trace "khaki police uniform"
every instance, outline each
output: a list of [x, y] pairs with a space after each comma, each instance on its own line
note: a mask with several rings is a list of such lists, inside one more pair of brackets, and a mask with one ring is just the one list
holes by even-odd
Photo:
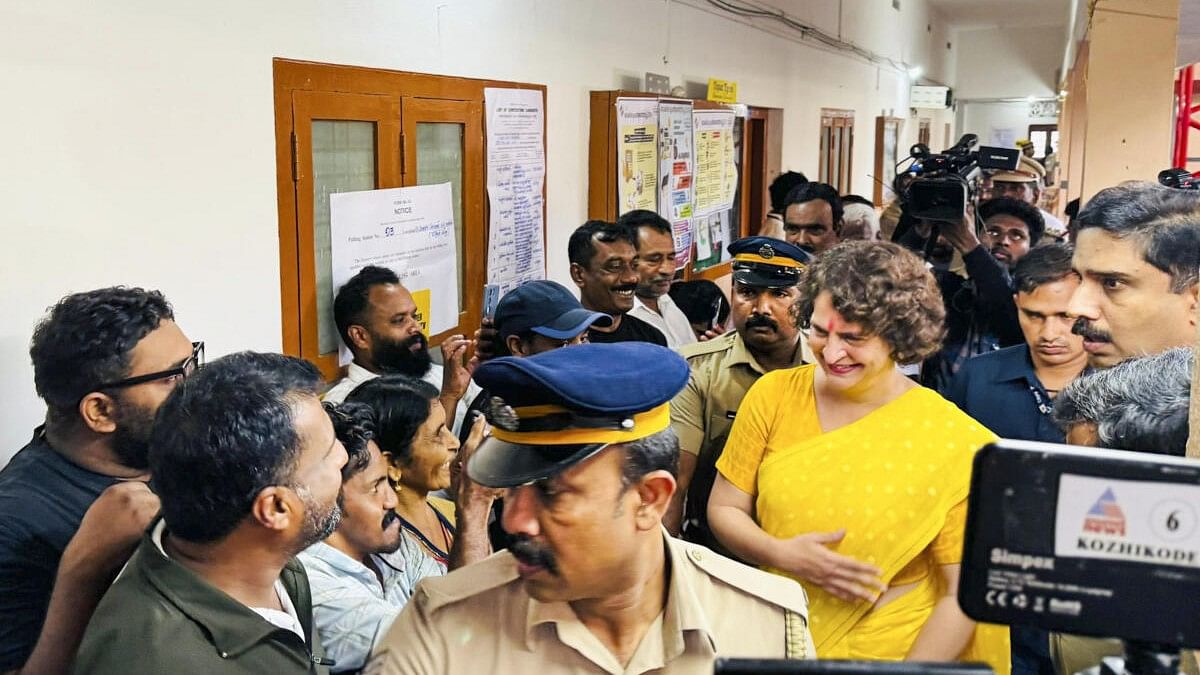
[[378, 646], [363, 673], [367, 675], [462, 673], [585, 673], [636, 674], [649, 672], [670, 674], [711, 672], [716, 656], [755, 658], [814, 658], [814, 648], [807, 624], [807, 598], [802, 588], [792, 580], [739, 564], [704, 548], [669, 537], [663, 531], [670, 577], [665, 609], [650, 626], [628, 664], [622, 664], [577, 617], [568, 602], [541, 603], [528, 595], [516, 571], [515, 559], [506, 551], [442, 577], [426, 578]]
[[[706, 506], [716, 474], [716, 462], [722, 451], [736, 413], [747, 391], [766, 371], [748, 350], [740, 334], [735, 330], [708, 341], [686, 346], [680, 350], [690, 369], [690, 376], [686, 385], [671, 402], [671, 425], [679, 439], [681, 451], [697, 456], [697, 463], [686, 497], [683, 526], [684, 538], [723, 551], [707, 527]], [[811, 364], [815, 360], [802, 333], [800, 343], [793, 358], [793, 365]]]

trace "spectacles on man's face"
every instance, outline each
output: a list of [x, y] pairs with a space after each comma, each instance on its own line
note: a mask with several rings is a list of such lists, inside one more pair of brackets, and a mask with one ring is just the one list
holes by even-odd
[[97, 386], [96, 390], [120, 388], [125, 388], [149, 382], [173, 378], [184, 379], [191, 375], [204, 364], [204, 341], [192, 342], [192, 353], [182, 364], [170, 369], [131, 377]]

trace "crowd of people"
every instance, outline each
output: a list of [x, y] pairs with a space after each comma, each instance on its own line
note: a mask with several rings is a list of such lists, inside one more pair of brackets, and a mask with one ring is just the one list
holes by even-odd
[[728, 294], [711, 281], [679, 281], [671, 225], [654, 212], [633, 210], [614, 222], [588, 220], [571, 235], [567, 252], [576, 293], [552, 281], [530, 281], [506, 293], [475, 335], [445, 338], [436, 364], [410, 294], [393, 271], [368, 265], [337, 290], [333, 306], [338, 333], [353, 358], [341, 380], [327, 384], [312, 363], [279, 354], [239, 352], [205, 363], [204, 343], [191, 340], [161, 292], [115, 286], [67, 295], [35, 326], [29, 351], [46, 419], [0, 472], [0, 673], [299, 672], [444, 673], [542, 668], [551, 672], [708, 672], [716, 656], [986, 662], [998, 673], [1045, 673], [1094, 664], [1113, 645], [1029, 629], [975, 624], [956, 601], [973, 454], [999, 437], [1182, 455], [1186, 441], [1200, 268], [1200, 193], [1135, 182], [1109, 188], [1086, 201], [1065, 227], [1037, 204], [1045, 169], [1025, 159], [1017, 170], [991, 175], [978, 206], [953, 223], [877, 215], [875, 204], [788, 171], [771, 186], [771, 210], [760, 232], [728, 245], [732, 274]]

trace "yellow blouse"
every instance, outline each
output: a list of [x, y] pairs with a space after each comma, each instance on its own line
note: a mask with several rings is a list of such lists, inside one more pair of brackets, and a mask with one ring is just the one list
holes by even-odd
[[[996, 436], [931, 390], [916, 387], [853, 423], [825, 433], [820, 427], [813, 388], [815, 365], [770, 372], [757, 381], [743, 400], [717, 467], [728, 482], [755, 498], [755, 520], [764, 531], [780, 540], [811, 532], [848, 531], [835, 551], [880, 567], [889, 587], [917, 584], [915, 588], [876, 609], [868, 602], [845, 602], [806, 582], [810, 600], [810, 622], [819, 658], [904, 659], [943, 592], [938, 566], [961, 563], [968, 488], [974, 453]], [[1010, 672], [1006, 628], [980, 625], [963, 660], [986, 660], [998, 674]]]

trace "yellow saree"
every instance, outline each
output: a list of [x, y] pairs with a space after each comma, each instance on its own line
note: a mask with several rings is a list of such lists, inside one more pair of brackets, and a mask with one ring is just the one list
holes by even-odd
[[[893, 588], [915, 583], [912, 589], [877, 608], [868, 602], [844, 602], [807, 582], [811, 628], [819, 658], [901, 660], [907, 654], [944, 591], [939, 566], [960, 563], [966, 499], [974, 453], [996, 436], [929, 389], [915, 388], [855, 422], [826, 433], [820, 428], [813, 391], [814, 365], [768, 373], [752, 387], [740, 407], [724, 451], [716, 466], [723, 476], [741, 490], [756, 497], [755, 519], [764, 531], [780, 540], [811, 532], [831, 532], [845, 527], [846, 535], [834, 550], [883, 569], [883, 581]], [[1010, 673], [1008, 631], [1004, 627], [979, 625], [961, 661], [986, 661], [999, 675]]]

